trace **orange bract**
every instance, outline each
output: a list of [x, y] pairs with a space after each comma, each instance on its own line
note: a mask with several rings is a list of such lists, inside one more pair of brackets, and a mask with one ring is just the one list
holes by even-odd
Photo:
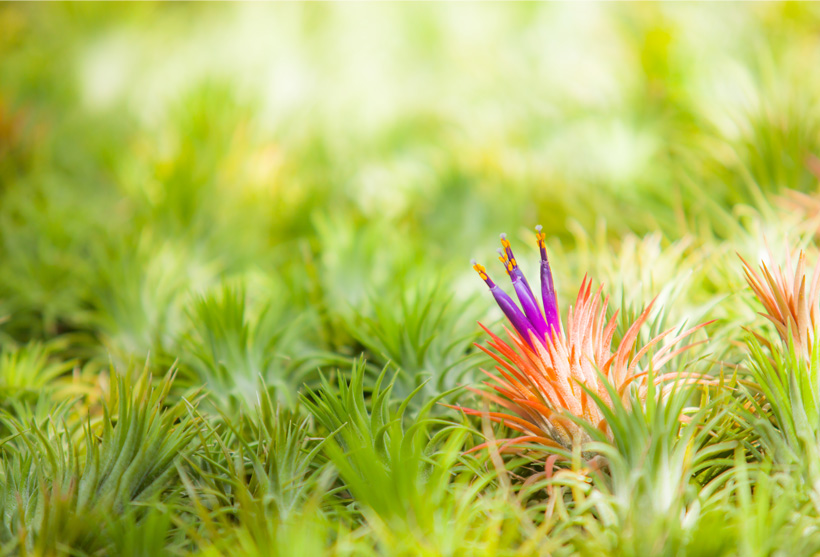
[[[811, 282], [807, 284], [805, 257], [802, 250], [799, 254], [796, 268], [793, 267], [791, 256], [787, 254], [785, 271], [779, 266], [772, 272], [763, 261], [760, 265], [760, 273], [756, 272], [741, 256], [747, 282], [765, 308], [765, 313], [760, 313], [773, 323], [784, 343], [788, 345], [790, 334], [798, 351], [808, 358], [812, 351], [815, 339], [815, 332], [818, 322], [817, 309], [817, 300], [820, 293], [820, 262], [815, 266]], [[771, 252], [768, 256], [773, 259]]]
[[[684, 372], [656, 373], [671, 359], [700, 342], [679, 346], [681, 341], [708, 323], [693, 327], [679, 334], [658, 349], [657, 344], [670, 335], [674, 329], [665, 331], [642, 346], [638, 345], [639, 330], [648, 320], [654, 299], [629, 328], [614, 351], [611, 346], [616, 326], [617, 311], [607, 322], [606, 317], [608, 297], [601, 302], [602, 286], [593, 293], [591, 280], [585, 277], [575, 303], [568, 311], [567, 325], [545, 337], [543, 342], [532, 333], [529, 340], [505, 327], [510, 343], [506, 342], [481, 325], [491, 338], [488, 344], [492, 350], [479, 346], [497, 362], [497, 375], [485, 372], [492, 381], [486, 382], [495, 392], [471, 389], [509, 412], [488, 412], [489, 418], [523, 434], [519, 438], [502, 440], [504, 449], [513, 444], [529, 442], [570, 448], [574, 443], [590, 440], [583, 428], [566, 416], [574, 416], [606, 432], [607, 424], [599, 407], [581, 386], [594, 393], [606, 404], [611, 406], [611, 399], [598, 374], [598, 370], [625, 400], [628, 387], [635, 382], [640, 400], [645, 400], [649, 384], [649, 370], [654, 371], [653, 382], [665, 393], [677, 382], [704, 382], [710, 380], [708, 376]], [[466, 413], [474, 415], [485, 415], [481, 410], [458, 407]], [[640, 362], [653, 348], [657, 348], [648, 363], [642, 366]]]

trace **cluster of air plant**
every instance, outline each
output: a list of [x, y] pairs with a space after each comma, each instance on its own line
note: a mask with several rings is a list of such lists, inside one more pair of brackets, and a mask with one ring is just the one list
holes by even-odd
[[[679, 346], [682, 341], [709, 323], [704, 323], [679, 332], [672, 328], [639, 345], [640, 330], [647, 323], [654, 299], [623, 334], [613, 352], [612, 345], [617, 323], [617, 311], [607, 320], [608, 297], [601, 300], [603, 285], [593, 292], [591, 279], [584, 277], [574, 307], [569, 308], [565, 325], [560, 318], [552, 274], [546, 250], [545, 235], [539, 225], [536, 235], [541, 257], [540, 269], [542, 302], [540, 306], [517, 262], [506, 236], [502, 234], [499, 255], [519, 300], [520, 307], [489, 277], [484, 266], [473, 261], [473, 267], [484, 281], [513, 328], [504, 327], [509, 343], [482, 326], [492, 339], [488, 343], [493, 350], [480, 347], [496, 361], [498, 375], [487, 373], [494, 393], [473, 389], [479, 394], [508, 412], [487, 412], [491, 419], [521, 433], [518, 437], [503, 440], [502, 449], [526, 443], [568, 449], [591, 440], [584, 424], [612, 435], [605, 414], [616, 398], [628, 402], [630, 388], [634, 388], [639, 402], [643, 403], [654, 386], [667, 395], [676, 385], [712, 381], [707, 375], [683, 370], [664, 371], [663, 365], [701, 341]], [[486, 411], [460, 407], [466, 414], [481, 415]], [[654, 350], [646, 363], [642, 361]], [[663, 346], [658, 345], [671, 335]]]
[[399, 299], [372, 299], [372, 317], [359, 310], [348, 325], [352, 335], [371, 353], [371, 363], [396, 366], [401, 370], [396, 378], [396, 394], [406, 396], [420, 385], [424, 385], [422, 395], [435, 396], [452, 389], [464, 381], [473, 370], [475, 360], [480, 353], [469, 350], [479, 334], [474, 330], [475, 305], [469, 299], [458, 302], [454, 299], [454, 293], [446, 290], [441, 283], [403, 289]]
[[[818, 253], [820, 125], [817, 32], [820, 10], [806, 2], [720, 9], [705, 6], [599, 5], [398, 7], [378, 10], [376, 27], [353, 7], [252, 6], [208, 7], [38, 7], [6, 2], [0, 10], [0, 555], [364, 555], [820, 555], [820, 268], [809, 264]], [[523, 253], [502, 236], [501, 261], [509, 283], [475, 263], [507, 325], [490, 324], [482, 285], [453, 261], [472, 248], [477, 233], [549, 214], [532, 247], [540, 251], [540, 284], [527, 282]], [[807, 254], [770, 253], [763, 264], [750, 258], [768, 237]], [[359, 39], [373, 31], [391, 36], [384, 53]], [[566, 65], [564, 50], [572, 51], [573, 79], [556, 79]], [[551, 37], [567, 49], [543, 48], [533, 37]], [[750, 38], [764, 37], [765, 52], [749, 52]], [[126, 372], [151, 356], [143, 373]]]
[[197, 403], [197, 398], [179, 400], [172, 404], [167, 401], [174, 378], [173, 369], [156, 385], [145, 369], [142, 373], [112, 374], [113, 386], [99, 416], [72, 417], [69, 404], [59, 405], [46, 418], [2, 416], [0, 422], [12, 433], [1, 442], [2, 462], [0, 470], [0, 542], [6, 550], [21, 554], [55, 554], [67, 546], [90, 554], [108, 549], [120, 539], [108, 529], [117, 527], [112, 517], [121, 516], [127, 520], [139, 521], [152, 514], [151, 507], [161, 500], [172, 501], [176, 490], [177, 460], [192, 450], [199, 422], [189, 412]]

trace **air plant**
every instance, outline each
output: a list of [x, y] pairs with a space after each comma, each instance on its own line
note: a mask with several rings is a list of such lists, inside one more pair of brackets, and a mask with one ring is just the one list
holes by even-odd
[[[533, 443], [566, 449], [591, 440], [581, 423], [585, 422], [607, 434], [608, 427], [603, 406], [612, 407], [611, 393], [629, 404], [628, 389], [633, 385], [637, 390], [637, 401], [645, 402], [648, 392], [656, 387], [665, 396], [676, 383], [709, 382], [709, 377], [697, 373], [679, 371], [659, 372], [666, 363], [702, 341], [679, 346], [680, 342], [709, 323], [701, 324], [679, 333], [654, 353], [646, 366], [640, 361], [676, 329], [668, 329], [641, 345], [639, 341], [640, 330], [647, 323], [655, 300], [651, 301], [628, 329], [613, 352], [611, 347], [616, 327], [617, 311], [607, 322], [608, 296], [601, 304], [602, 284], [593, 294], [591, 278], [584, 277], [574, 306], [568, 309], [566, 326], [561, 321], [542, 227], [536, 229], [541, 259], [540, 269], [542, 300], [541, 308], [516, 260], [507, 237], [501, 234], [500, 260], [511, 280], [521, 307], [488, 276], [485, 267], [473, 261], [473, 266], [487, 285], [512, 327], [503, 327], [511, 341], [506, 342], [481, 324], [492, 339], [487, 343], [493, 350], [479, 347], [496, 361], [498, 376], [484, 371], [492, 381], [484, 384], [493, 388], [494, 393], [470, 389], [509, 412], [486, 412], [489, 418], [521, 433], [519, 437], [501, 440], [502, 450], [521, 443]], [[484, 415], [484, 411], [458, 407], [467, 414]]]
[[[760, 313], [773, 323], [781, 339], [786, 346], [793, 342], [796, 350], [808, 359], [812, 353], [818, 322], [818, 298], [820, 298], [820, 261], [815, 267], [810, 282], [807, 282], [805, 255], [801, 250], [797, 260], [797, 267], [793, 265], [791, 256], [787, 254], [785, 264], [785, 272], [782, 266], [770, 271], [765, 262], [761, 262], [759, 273], [745, 260], [741, 257], [743, 264], [747, 282], [764, 307], [766, 313]], [[769, 259], [774, 259], [770, 252]]]
[[742, 258], [748, 283], [765, 309], [761, 314], [774, 324], [783, 345], [778, 346], [762, 334], [753, 331], [747, 342], [749, 354], [749, 381], [744, 383], [748, 413], [744, 416], [760, 433], [764, 450], [772, 455], [775, 461], [799, 464], [814, 489], [811, 494], [816, 508], [820, 509], [820, 397], [817, 390], [820, 385], [820, 345], [816, 341], [818, 319], [817, 312], [820, 299], [820, 262], [816, 265], [809, 283], [804, 253], [800, 251], [795, 268], [791, 256], [787, 252], [784, 268], [780, 265], [772, 270], [762, 261], [759, 274]]
[[56, 408], [44, 422], [22, 420], [8, 414], [0, 414], [0, 421], [12, 434], [0, 441], [0, 543], [14, 554], [56, 555], [71, 550], [71, 554], [100, 554], [116, 535], [105, 530], [108, 517], [119, 516], [139, 522], [158, 501], [169, 502], [179, 490], [177, 459], [186, 458], [195, 450], [194, 440], [200, 419], [192, 414], [199, 402], [199, 394], [169, 404], [168, 400], [176, 371], [172, 368], [159, 383], [153, 382], [147, 364], [141, 374], [119, 374], [112, 370], [112, 386], [100, 420], [91, 417], [79, 428], [72, 428], [68, 420], [70, 407], [66, 402]]

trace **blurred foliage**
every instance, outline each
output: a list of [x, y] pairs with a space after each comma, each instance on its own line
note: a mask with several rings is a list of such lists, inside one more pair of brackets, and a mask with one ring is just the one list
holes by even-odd
[[[773, 333], [745, 282], [737, 252], [750, 261], [803, 248], [816, 260], [819, 219], [820, 93], [820, 7], [814, 3], [743, 4], [633, 3], [533, 4], [0, 4], [0, 553], [25, 555], [602, 555], [810, 555], [820, 548], [818, 349], [802, 360]], [[611, 432], [583, 452], [537, 457], [525, 451], [470, 450], [506, 433], [447, 407], [471, 398], [489, 361], [473, 344], [484, 342], [477, 320], [493, 329], [502, 316], [466, 262], [494, 260], [489, 244], [507, 232], [524, 272], [533, 273], [538, 259], [532, 226], [543, 224], [561, 310], [565, 315], [585, 274], [602, 283], [618, 316], [617, 339], [651, 299], [658, 297], [641, 338], [716, 318], [703, 334], [710, 340], [675, 358], [673, 366], [715, 376], [711, 385], [607, 409]]]

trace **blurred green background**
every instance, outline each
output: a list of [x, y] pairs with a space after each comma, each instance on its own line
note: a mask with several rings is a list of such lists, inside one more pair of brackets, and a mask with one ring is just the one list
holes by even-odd
[[45, 362], [74, 362], [80, 375], [93, 376], [102, 366], [145, 360], [163, 369], [177, 358], [191, 385], [206, 383], [232, 400], [253, 397], [259, 376], [285, 403], [319, 369], [339, 367], [363, 351], [375, 366], [391, 361], [402, 368], [405, 391], [431, 375], [440, 389], [457, 384], [475, 365], [462, 359], [477, 336], [476, 320], [500, 317], [468, 263], [475, 256], [499, 276], [502, 267], [492, 265], [498, 232], [508, 233], [530, 273], [537, 258], [532, 226], [541, 223], [548, 235], [559, 295], [567, 303], [586, 272], [603, 281], [630, 307], [639, 308], [657, 293], [680, 301], [666, 318], [676, 322], [705, 314], [739, 320], [752, 314], [725, 298], [743, 282], [733, 252], [757, 254], [762, 231], [774, 242], [794, 229], [809, 239], [807, 204], [783, 209], [777, 200], [784, 189], [814, 190], [811, 157], [820, 152], [820, 7], [810, 3], [698, 4], [47, 4], [0, 4], [0, 250], [0, 342], [13, 353], [45, 341]]

